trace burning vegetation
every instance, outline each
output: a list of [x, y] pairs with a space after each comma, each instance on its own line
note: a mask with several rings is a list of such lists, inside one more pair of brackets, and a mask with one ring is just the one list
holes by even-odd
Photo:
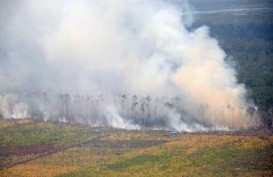
[[[272, 8], [264, 7], [256, 1], [249, 1], [244, 8], [246, 1], [226, 0], [219, 1], [222, 7], [226, 5], [231, 8], [217, 10], [216, 0], [192, 0], [193, 4], [202, 9], [196, 10], [186, 1], [178, 0], [60, 0], [56, 1], [40, 0], [0, 0], [0, 176], [32, 177], [41, 176], [75, 177], [96, 176], [165, 176], [273, 176], [273, 158], [272, 114], [272, 59]], [[258, 34], [263, 40], [251, 39], [256, 31], [264, 34]], [[259, 26], [265, 21], [270, 21], [270, 26], [263, 29]], [[241, 65], [236, 67], [235, 57]], [[262, 3], [273, 5], [266, 0]], [[233, 26], [226, 22], [232, 20]], [[261, 19], [270, 15], [270, 19]], [[233, 9], [237, 2], [238, 9]], [[206, 23], [211, 22], [211, 29]]]
[[235, 108], [229, 105], [222, 105], [221, 109], [219, 108], [217, 112], [212, 112], [208, 104], [198, 106], [189, 110], [182, 97], [156, 97], [135, 95], [131, 96], [125, 95], [117, 95], [109, 97], [102, 95], [97, 96], [83, 95], [75, 95], [63, 94], [57, 95], [45, 93], [34, 93], [32, 94], [21, 94], [19, 98], [12, 94], [0, 96], [1, 105], [0, 110], [1, 116], [5, 118], [31, 118], [43, 120], [49, 120], [65, 122], [70, 122], [88, 124], [91, 126], [102, 126], [129, 129], [176, 129], [180, 131], [204, 131], [227, 130], [235, 130], [246, 129], [250, 127], [259, 125], [258, 118], [254, 108], [250, 107], [246, 110], [243, 108]]
[[231, 64], [226, 61], [228, 57], [215, 38], [211, 37], [209, 27], [203, 26], [192, 28], [193, 15], [188, 4], [180, 6], [173, 2], [163, 0], [151, 1], [122, 1], [114, 2], [106, 0], [97, 2], [89, 0], [48, 2], [44, 1], [27, 0], [23, 2], [5, 2], [1, 14], [6, 21], [1, 23], [1, 49], [5, 53], [1, 54], [0, 67], [0, 98], [1, 104], [0, 117], [5, 118], [30, 118], [48, 120], [57, 120], [63, 122], [73, 122], [86, 123], [92, 126], [108, 126], [129, 129], [175, 129], [179, 131], [234, 130], [244, 129], [259, 125], [259, 119], [256, 112], [257, 108], [253, 102], [246, 99], [247, 92], [243, 84], [237, 83], [236, 72]]

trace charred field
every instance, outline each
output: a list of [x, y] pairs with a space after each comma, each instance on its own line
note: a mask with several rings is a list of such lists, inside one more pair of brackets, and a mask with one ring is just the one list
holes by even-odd
[[[182, 132], [175, 136], [170, 131], [156, 130], [126, 130], [102, 127], [93, 128], [86, 125], [68, 123], [36, 121], [31, 119], [25, 119], [21, 120], [0, 120], [0, 157], [1, 161], [0, 166], [0, 176], [115, 176], [272, 176], [273, 162], [273, 138], [272, 134], [263, 133], [237, 132], [206, 132], [190, 133]], [[99, 133], [94, 131], [99, 129]]]

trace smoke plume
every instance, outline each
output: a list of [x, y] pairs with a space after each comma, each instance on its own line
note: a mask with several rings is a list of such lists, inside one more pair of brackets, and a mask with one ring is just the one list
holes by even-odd
[[248, 108], [250, 104], [245, 101], [246, 88], [237, 82], [235, 70], [225, 62], [226, 55], [219, 45], [216, 39], [210, 37], [209, 27], [203, 26], [190, 32], [187, 27], [193, 22], [188, 6], [178, 6], [168, 1], [160, 0], [145, 1], [141, 0], [103, 0], [99, 1], [87, 0], [63, 0], [55, 1], [39, 0], [13, 0], [9, 1], [1, 1], [0, 14], [0, 69], [1, 115], [5, 118], [24, 118], [28, 117], [64, 121], [73, 121], [87, 123], [93, 126], [112, 126], [120, 128], [139, 129], [143, 127], [173, 129], [190, 131], [212, 129], [228, 129], [247, 128], [252, 120]]

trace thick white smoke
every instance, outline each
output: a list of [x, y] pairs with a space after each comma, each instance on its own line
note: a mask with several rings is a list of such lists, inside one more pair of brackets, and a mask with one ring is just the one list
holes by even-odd
[[[1, 58], [0, 75], [1, 90], [3, 94], [11, 92], [16, 95], [22, 92], [37, 92], [67, 93], [74, 94], [105, 95], [113, 100], [101, 103], [98, 114], [85, 113], [98, 118], [79, 115], [81, 113], [76, 113], [70, 118], [96, 125], [108, 124], [121, 128], [133, 128], [138, 129], [140, 125], [152, 126], [158, 116], [166, 122], [161, 125], [180, 130], [204, 129], [213, 125], [228, 128], [249, 126], [246, 112], [247, 104], [244, 98], [246, 91], [243, 85], [237, 83], [235, 71], [225, 61], [226, 55], [216, 40], [210, 37], [208, 27], [204, 26], [190, 32], [186, 27], [192, 19], [188, 14], [183, 16], [185, 9], [163, 0], [153, 0], [149, 1], [139, 0], [102, 0], [98, 1], [88, 0], [63, 0], [55, 1], [39, 0], [23, 0], [6, 2], [2, 2], [0, 41]], [[124, 94], [132, 97], [130, 104], [134, 105], [133, 95], [151, 96], [154, 101], [145, 101], [146, 109], [151, 110], [149, 104], [153, 105], [153, 110], [157, 108], [155, 99], [166, 96], [170, 99], [178, 97], [180, 102], [163, 101], [163, 114], [156, 113], [144, 115], [144, 108], [139, 107], [147, 122], [142, 124], [137, 113], [133, 113], [133, 109], [128, 107], [126, 113], [126, 108], [114, 105], [115, 94]], [[51, 100], [48, 104], [36, 98], [37, 104], [42, 116], [53, 120], [53, 116], [61, 115], [53, 113], [60, 102]], [[16, 100], [22, 113], [18, 116], [2, 112], [3, 117], [21, 117], [26, 114], [30, 101], [26, 101], [26, 96], [17, 96]], [[82, 103], [76, 104], [77, 100], [76, 95], [74, 99], [69, 98], [69, 112], [78, 112]], [[68, 105], [64, 102], [65, 107], [63, 112], [64, 119], [68, 119]], [[144, 101], [135, 103], [144, 105]]]

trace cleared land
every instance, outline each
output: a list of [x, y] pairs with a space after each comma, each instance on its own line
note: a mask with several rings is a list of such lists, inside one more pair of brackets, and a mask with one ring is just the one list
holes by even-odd
[[10, 121], [0, 121], [0, 176], [79, 176], [207, 176], [273, 176], [273, 135], [255, 135], [232, 133], [181, 134], [172, 137], [168, 131], [130, 131], [107, 128], [100, 128], [100, 134], [97, 135], [93, 134], [93, 129], [87, 126], [74, 124], [25, 120], [14, 120]]

